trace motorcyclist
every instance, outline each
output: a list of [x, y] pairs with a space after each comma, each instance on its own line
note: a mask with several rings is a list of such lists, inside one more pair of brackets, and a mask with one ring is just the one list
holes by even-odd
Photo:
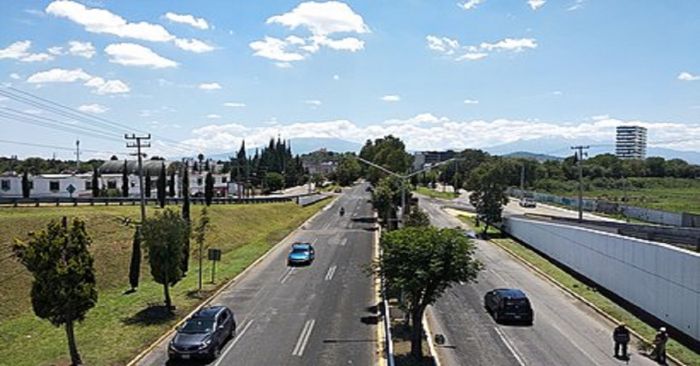
[[340, 210], [340, 216], [343, 216], [345, 212], [344, 207], [341, 207]]

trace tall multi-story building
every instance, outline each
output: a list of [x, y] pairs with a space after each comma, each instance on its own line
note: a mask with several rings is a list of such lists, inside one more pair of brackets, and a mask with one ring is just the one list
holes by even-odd
[[413, 170], [419, 170], [425, 167], [433, 165], [443, 161], [451, 159], [455, 157], [456, 155], [455, 151], [451, 150], [445, 151], [421, 151], [414, 153]]
[[639, 126], [618, 126], [616, 130], [616, 156], [621, 159], [645, 159], [646, 155], [647, 135], [647, 129]]

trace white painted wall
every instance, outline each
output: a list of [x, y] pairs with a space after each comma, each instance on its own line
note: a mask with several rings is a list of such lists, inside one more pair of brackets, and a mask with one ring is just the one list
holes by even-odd
[[7, 175], [9, 176], [1, 176], [0, 181], [7, 181], [7, 184], [9, 184], [9, 189], [7, 190], [0, 189], [0, 197], [22, 197], [22, 183], [21, 185], [22, 180], [21, 176], [13, 176]]
[[603, 287], [650, 313], [670, 325], [700, 341], [700, 254], [668, 245], [589, 229], [517, 218], [508, 218], [504, 224], [507, 231], [513, 236], [560, 262]]

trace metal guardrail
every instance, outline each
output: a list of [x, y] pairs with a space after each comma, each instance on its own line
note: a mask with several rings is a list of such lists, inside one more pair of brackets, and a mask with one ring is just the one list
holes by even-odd
[[[71, 205], [75, 206], [82, 205], [117, 205], [121, 206], [126, 205], [139, 205], [141, 200], [137, 197], [75, 197], [71, 198], [67, 197], [33, 197], [27, 198], [5, 197], [0, 197], [0, 206], [10, 206], [14, 207], [32, 205], [38, 207], [42, 204], [46, 204], [58, 206], [65, 205]], [[212, 199], [212, 204], [248, 204], [298, 201], [301, 198], [314, 194], [306, 194], [286, 196], [262, 196], [241, 198], [233, 197], [216, 197]], [[166, 205], [179, 204], [183, 203], [183, 198], [176, 198], [168, 197], [165, 201]], [[205, 204], [205, 199], [202, 197], [191, 197], [190, 201], [192, 205], [201, 204]], [[159, 201], [155, 198], [145, 198], [146, 205], [158, 205]]]

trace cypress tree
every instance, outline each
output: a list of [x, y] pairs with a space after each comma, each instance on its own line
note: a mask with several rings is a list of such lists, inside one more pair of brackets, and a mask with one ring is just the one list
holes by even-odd
[[124, 197], [128, 197], [129, 195], [129, 184], [128, 173], [127, 160], [125, 160], [124, 163], [122, 171], [122, 196]]
[[175, 171], [171, 171], [169, 183], [169, 190], [168, 194], [170, 198], [175, 197], [176, 192], [175, 191]]
[[145, 185], [145, 197], [151, 198], [151, 189], [152, 183], [150, 173], [149, 174], [146, 170]]
[[207, 172], [207, 174], [205, 178], [205, 202], [207, 206], [211, 205], [214, 193], [214, 180], [213, 176], [211, 172]]
[[132, 245], [132, 253], [129, 270], [129, 280], [132, 290], [136, 290], [138, 287], [140, 274], [141, 258], [141, 239], [140, 226], [137, 226], [134, 235]]
[[160, 171], [157, 183], [157, 198], [159, 202], [161, 208], [164, 208], [165, 204], [166, 194], [166, 178], [165, 165], [163, 161]]
[[[182, 207], [182, 217], [185, 222], [187, 226], [187, 230], [189, 233], [191, 224], [190, 212], [189, 177], [189, 171], [188, 162], [185, 162], [183, 170], [181, 187], [182, 187], [183, 206]], [[190, 244], [189, 235], [187, 235], [184, 242], [183, 249], [183, 253], [182, 260], [180, 266], [183, 273], [186, 273], [188, 270], [188, 266], [190, 250]]]
[[28, 172], [29, 171], [25, 170], [23, 175], [21, 184], [22, 188], [22, 192], [23, 198], [30, 198], [31, 184], [28, 177]]
[[99, 197], [100, 195], [99, 180], [99, 173], [97, 167], [93, 167], [92, 182], [92, 196], [95, 197]]

